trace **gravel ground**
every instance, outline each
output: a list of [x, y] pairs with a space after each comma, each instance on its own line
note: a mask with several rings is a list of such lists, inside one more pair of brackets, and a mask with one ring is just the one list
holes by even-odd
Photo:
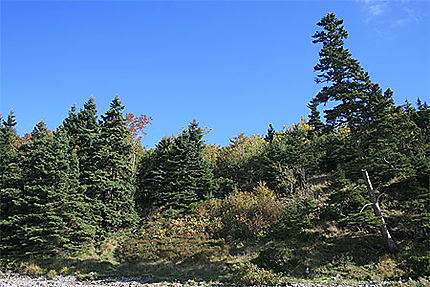
[[0, 278], [0, 287], [165, 287], [183, 287], [194, 286], [198, 287], [221, 286], [221, 284], [214, 284], [203, 282], [196, 282], [183, 284], [181, 283], [171, 283], [167, 282], [153, 283], [148, 283], [139, 278], [130, 277], [114, 278], [107, 278], [102, 280], [80, 281], [73, 276], [56, 276], [52, 279], [48, 279], [44, 276], [35, 278], [26, 275], [12, 274], [4, 275]]
[[[204, 282], [176, 283], [161, 282], [159, 283], [148, 283], [139, 278], [133, 277], [107, 278], [102, 280], [80, 281], [73, 276], [56, 276], [52, 279], [48, 279], [44, 276], [35, 278], [29, 276], [9, 272], [5, 273], [0, 273], [0, 287], [165, 287], [181, 287], [198, 286], [202, 287], [217, 286], [224, 286], [221, 284], [215, 284]], [[393, 286], [388, 282], [384, 282], [376, 284], [361, 284], [353, 285], [346, 283], [339, 282], [339, 283], [291, 283], [286, 286], [295, 287], [376, 287], [384, 287]], [[409, 281], [398, 285], [409, 286], [421, 286], [413, 282]]]

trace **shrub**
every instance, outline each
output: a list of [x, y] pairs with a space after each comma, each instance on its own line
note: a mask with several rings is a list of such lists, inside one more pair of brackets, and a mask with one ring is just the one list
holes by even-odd
[[379, 276], [385, 279], [394, 279], [399, 277], [403, 275], [404, 273], [399, 267], [395, 260], [387, 256], [383, 256], [377, 266], [377, 271]]
[[257, 265], [263, 268], [273, 270], [276, 272], [281, 272], [285, 274], [290, 270], [296, 267], [297, 263], [294, 255], [292, 249], [286, 249], [268, 248], [260, 252], [259, 256], [254, 260]]
[[26, 274], [30, 276], [37, 277], [41, 276], [44, 272], [44, 270], [38, 265], [32, 262], [23, 262], [21, 263], [20, 263], [17, 269], [19, 273], [21, 273]]
[[415, 278], [422, 277], [430, 277], [430, 251], [427, 251], [427, 254], [423, 256], [410, 256], [407, 260], [407, 264], [410, 270], [410, 275]]
[[219, 236], [228, 239], [240, 240], [260, 238], [266, 236], [268, 230], [277, 223], [280, 219], [284, 208], [284, 204], [276, 198], [274, 192], [267, 188], [264, 184], [260, 183], [260, 185], [255, 188], [254, 193], [246, 192], [235, 192], [224, 200], [215, 211], [214, 217], [214, 221], [219, 220], [220, 225], [217, 231]]
[[47, 279], [51, 279], [50, 280], [54, 278], [57, 274], [56, 270], [52, 269], [46, 274]]
[[162, 258], [175, 261], [188, 260], [209, 260], [213, 256], [223, 254], [225, 250], [223, 240], [217, 239], [212, 239], [209, 232], [210, 218], [206, 215], [207, 211], [205, 205], [195, 210], [192, 214], [182, 215], [176, 212], [170, 212], [170, 215], [157, 213], [147, 220], [137, 234], [125, 240], [118, 249], [118, 255], [121, 260], [129, 261], [141, 259], [148, 260], [156, 260]]
[[232, 271], [232, 275], [231, 280], [234, 285], [242, 286], [265, 285], [269, 285], [273, 286], [279, 284], [282, 278], [277, 274], [259, 267], [253, 263], [248, 262], [242, 263], [234, 264], [231, 269]]
[[293, 237], [298, 235], [303, 232], [303, 229], [312, 227], [312, 222], [316, 215], [317, 204], [315, 202], [311, 197], [301, 197], [299, 198], [295, 198], [288, 202], [284, 211], [281, 219], [270, 231], [271, 236], [275, 238], [279, 238], [284, 239], [288, 237]]

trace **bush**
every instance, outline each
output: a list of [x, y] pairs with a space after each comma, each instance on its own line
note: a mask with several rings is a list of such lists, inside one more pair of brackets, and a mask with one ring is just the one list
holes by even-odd
[[54, 278], [57, 274], [56, 270], [52, 269], [46, 274], [47, 279], [48, 279], [50, 280]]
[[383, 256], [377, 266], [377, 271], [379, 276], [384, 279], [395, 279], [400, 277], [405, 274], [404, 273], [399, 267], [396, 261], [391, 258], [387, 256]]
[[33, 277], [38, 277], [44, 274], [45, 272], [46, 271], [37, 264], [33, 262], [21, 262], [18, 266], [17, 271], [20, 273], [26, 274]]
[[296, 267], [297, 263], [294, 255], [292, 249], [286, 249], [268, 248], [260, 252], [259, 256], [253, 261], [259, 266], [263, 268], [273, 270], [276, 272], [280, 272], [286, 274], [288, 273], [288, 271]]
[[235, 285], [243, 286], [264, 285], [269, 285], [273, 286], [279, 284], [282, 278], [277, 274], [259, 267], [253, 263], [247, 262], [243, 263], [234, 264], [231, 269], [232, 273], [231, 281]]
[[317, 205], [313, 199], [309, 197], [302, 197], [291, 200], [287, 205], [282, 215], [281, 220], [270, 230], [270, 234], [273, 238], [277, 238], [284, 239], [290, 237], [294, 237], [302, 233], [304, 228], [308, 228], [312, 227], [312, 220], [316, 217], [316, 213]]
[[264, 184], [260, 183], [260, 185], [255, 188], [254, 193], [246, 192], [235, 192], [224, 200], [215, 211], [214, 217], [214, 221], [219, 221], [218, 235], [226, 239], [241, 240], [261, 238], [266, 236], [268, 230], [280, 220], [284, 209], [284, 204], [276, 198], [274, 192], [267, 188]]
[[147, 220], [137, 234], [125, 240], [118, 249], [118, 257], [122, 260], [128, 261], [139, 260], [156, 260], [162, 258], [175, 261], [190, 260], [209, 260], [213, 256], [223, 254], [225, 250], [223, 240], [215, 240], [210, 237], [209, 226], [211, 222], [207, 212], [206, 207], [202, 205], [201, 207], [197, 207], [193, 213], [188, 215], [182, 215], [176, 212], [165, 213], [163, 214], [157, 213]]
[[430, 277], [430, 251], [427, 251], [427, 254], [423, 256], [410, 256], [407, 260], [407, 264], [410, 270], [410, 275], [415, 278], [422, 277]]

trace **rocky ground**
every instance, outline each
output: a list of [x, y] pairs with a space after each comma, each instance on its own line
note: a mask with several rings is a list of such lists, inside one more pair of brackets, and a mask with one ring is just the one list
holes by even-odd
[[147, 283], [144, 279], [132, 277], [108, 278], [100, 280], [93, 280], [89, 281], [87, 280], [80, 281], [75, 276], [56, 276], [51, 279], [49, 279], [45, 276], [34, 278], [27, 275], [23, 275], [14, 273], [4, 273], [0, 275], [0, 287], [159, 287], [163, 286], [174, 287], [199, 286], [203, 287], [210, 286], [216, 286], [218, 285], [204, 282], [191, 282], [187, 284], [162, 282], [158, 283]]
[[[140, 278], [131, 277], [111, 278], [106, 278], [101, 280], [81, 281], [73, 276], [56, 276], [49, 280], [46, 276], [35, 278], [25, 275], [7, 272], [9, 273], [0, 273], [0, 287], [165, 287], [181, 287], [198, 286], [202, 287], [217, 286], [225, 286], [227, 285], [204, 282], [171, 283], [166, 282], [154, 283], [149, 283]], [[286, 284], [286, 286], [297, 287], [369, 287], [408, 286], [426, 286], [418, 282], [410, 281], [404, 282], [385, 282], [374, 284], [370, 283], [366, 284], [355, 284], [340, 282], [332, 283], [292, 283]]]

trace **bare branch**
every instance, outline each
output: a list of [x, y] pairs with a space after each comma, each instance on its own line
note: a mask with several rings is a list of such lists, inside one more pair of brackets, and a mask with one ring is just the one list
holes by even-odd
[[395, 169], [395, 168], [392, 163], [390, 163], [384, 156], [383, 158], [384, 162], [390, 165], [391, 168]]
[[377, 202], [379, 202], [380, 197], [386, 192], [382, 192], [377, 198]]
[[366, 204], [361, 208], [360, 213], [362, 213], [365, 208], [371, 205], [373, 205], [373, 203], [368, 203]]

